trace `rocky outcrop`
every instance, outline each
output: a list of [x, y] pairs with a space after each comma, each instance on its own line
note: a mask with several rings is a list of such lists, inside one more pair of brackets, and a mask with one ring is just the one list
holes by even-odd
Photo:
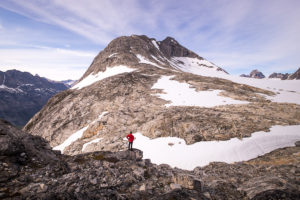
[[291, 75], [287, 73], [284, 74], [280, 73], [275, 73], [275, 72], [271, 74], [268, 78], [277, 78], [283, 80], [289, 79], [287, 78]]
[[242, 77], [256, 78], [259, 79], [265, 78], [264, 74], [261, 72], [257, 70], [252, 70], [254, 71], [251, 71], [249, 75], [244, 75], [246, 74], [239, 75]]
[[37, 136], [33, 136], [16, 129], [7, 122], [0, 120], [0, 199], [7, 199], [206, 199], [287, 199], [296, 199], [300, 194], [300, 190], [296, 174], [299, 170], [300, 162], [299, 157], [300, 147], [293, 147], [280, 149], [250, 161], [232, 164], [220, 163], [212, 163], [205, 167], [198, 167], [191, 171], [175, 169], [165, 164], [158, 165], [152, 164], [148, 159], [142, 160], [142, 152], [136, 149], [132, 151], [108, 152], [100, 151], [72, 156], [62, 155], [56, 151], [52, 151], [45, 140]]
[[68, 89], [69, 88], [62, 83], [54, 82], [38, 76], [34, 76], [27, 72], [22, 72], [15, 70], [9, 70], [5, 72], [0, 72], [0, 117], [8, 121], [17, 126], [21, 127], [25, 125], [33, 115], [41, 109], [47, 102], [52, 96], [61, 91]]
[[162, 41], [157, 44], [159, 44], [159, 48], [167, 58], [176, 57], [189, 57], [196, 58], [197, 56], [200, 60], [204, 59], [193, 52], [180, 45], [175, 39], [171, 37], [167, 37]]
[[253, 70], [250, 74], [249, 76], [252, 78], [256, 78], [260, 79], [265, 78], [264, 74], [261, 72], [257, 70]]
[[300, 78], [300, 67], [297, 71], [291, 74], [285, 73], [286, 74], [279, 73], [275, 73], [275, 72], [270, 75], [269, 78], [278, 78], [282, 80], [299, 80]]
[[295, 73], [291, 74], [288, 78], [290, 80], [299, 80], [300, 78], [300, 67]]

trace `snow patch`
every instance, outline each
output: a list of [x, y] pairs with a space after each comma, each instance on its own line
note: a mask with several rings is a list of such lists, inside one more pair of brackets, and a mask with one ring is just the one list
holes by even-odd
[[153, 85], [152, 89], [163, 89], [163, 93], [157, 95], [161, 98], [171, 102], [170, 104], [166, 104], [166, 106], [195, 106], [208, 107], [212, 107], [220, 105], [235, 104], [246, 104], [250, 102], [235, 100], [228, 97], [219, 96], [221, 90], [203, 91], [197, 92], [194, 88], [190, 88], [190, 85], [186, 83], [181, 83], [174, 80], [170, 80], [173, 76], [163, 76]]
[[103, 112], [98, 116], [98, 120], [102, 118], [102, 117], [109, 112], [106, 111], [104, 112]]
[[158, 58], [153, 55], [151, 55], [152, 58], [161, 64], [164, 65], [164, 63], [158, 59]]
[[[262, 131], [253, 133], [250, 137], [241, 139], [235, 138], [225, 141], [208, 141], [198, 142], [191, 145], [187, 145], [184, 140], [176, 137], [166, 137], [151, 139], [139, 133], [134, 134], [135, 138], [134, 144], [134, 148], [137, 148], [143, 151], [144, 159], [151, 159], [152, 162], [156, 164], [168, 164], [173, 167], [183, 168], [181, 169], [191, 170], [198, 166], [203, 166], [207, 165], [211, 162], [225, 162], [230, 163], [249, 160], [270, 152], [276, 149], [295, 145], [295, 142], [300, 140], [300, 125], [296, 125], [292, 126], [273, 126], [270, 130], [270, 132], [264, 132]], [[170, 147], [169, 143], [175, 144]]]
[[4, 90], [11, 93], [20, 93], [24, 92], [24, 91], [18, 88], [14, 88], [8, 87], [7, 86], [2, 84], [1, 86], [0, 84], [0, 89]]
[[108, 58], [112, 57], [118, 54], [119, 53], [114, 53], [110, 55], [109, 54]]
[[34, 84], [22, 84], [22, 86], [34, 86]]
[[148, 60], [143, 56], [139, 54], [136, 54], [136, 57], [139, 59], [139, 63], [143, 63], [152, 65], [162, 69], [164, 69], [164, 68], [160, 66], [155, 63], [152, 62]]
[[[81, 129], [74, 133], [70, 136], [61, 144], [57, 146], [53, 147], [53, 150], [60, 150], [62, 154], [63, 153], [65, 148], [70, 145], [77, 140], [81, 138], [84, 132], [85, 131], [86, 131], [89, 126], [88, 124], [87, 126]], [[98, 117], [97, 119], [90, 123], [92, 124], [101, 119], [104, 115], [108, 113], [109, 112], [102, 112]]]
[[123, 65], [118, 65], [120, 66], [117, 66], [106, 68], [106, 71], [102, 72], [98, 72], [97, 74], [91, 74], [89, 75], [71, 88], [72, 89], [81, 89], [92, 84], [96, 82], [112, 76], [124, 73], [129, 72], [135, 71], [136, 70]]
[[81, 138], [84, 132], [88, 127], [87, 125], [86, 127], [85, 127], [74, 133], [69, 137], [61, 144], [57, 146], [54, 147], [53, 150], [60, 150], [61, 152], [62, 153], [63, 153], [65, 148], [80, 138]]
[[151, 40], [152, 44], [159, 50], [160, 50], [158, 45], [156, 41], [155, 40]]
[[103, 139], [101, 138], [97, 138], [93, 140], [84, 144], [82, 148], [82, 153], [88, 145], [93, 143], [97, 143], [101, 140]]

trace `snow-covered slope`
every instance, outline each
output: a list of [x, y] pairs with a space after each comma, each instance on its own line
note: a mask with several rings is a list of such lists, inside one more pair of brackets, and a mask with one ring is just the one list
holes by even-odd
[[222, 75], [227, 73], [219, 67], [212, 63], [204, 59], [195, 58], [185, 57], [172, 57], [170, 63], [172, 66], [184, 72], [186, 72], [196, 74], [207, 73], [218, 74]]
[[[192, 65], [194, 70], [191, 70], [188, 72], [198, 75], [210, 77], [215, 77], [229, 80], [233, 82], [248, 85], [259, 88], [272, 91], [277, 95], [273, 96], [265, 96], [269, 99], [274, 102], [287, 103], [293, 103], [300, 104], [300, 80], [287, 80], [271, 79], [267, 78], [263, 79], [258, 79], [243, 77], [232, 75], [226, 74], [222, 72], [215, 71], [208, 69], [204, 69], [196, 68], [196, 66]], [[184, 65], [181, 70], [185, 70]]]

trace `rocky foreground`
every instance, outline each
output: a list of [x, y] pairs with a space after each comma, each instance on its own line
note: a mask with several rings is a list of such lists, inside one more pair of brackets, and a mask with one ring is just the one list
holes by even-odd
[[296, 199], [300, 197], [300, 186], [299, 182], [300, 168], [300, 146], [280, 149], [258, 158], [247, 162], [241, 162], [233, 164], [219, 163], [212, 163], [204, 168], [198, 167], [191, 171], [182, 170], [165, 165], [156, 165], [147, 160], [142, 159], [143, 153], [137, 149], [133, 151], [107, 152], [96, 152], [71, 156], [63, 155], [56, 151], [52, 151], [48, 143], [40, 137], [25, 133], [15, 128], [7, 122], [0, 120], [0, 199], [7, 199]]

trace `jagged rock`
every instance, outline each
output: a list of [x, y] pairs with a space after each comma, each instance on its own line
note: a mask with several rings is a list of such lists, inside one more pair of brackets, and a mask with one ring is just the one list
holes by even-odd
[[295, 80], [293, 79], [299, 80], [300, 78], [300, 67], [295, 73], [291, 74], [288, 78], [290, 80]]
[[39, 193], [43, 193], [47, 192], [48, 187], [45, 184], [41, 183], [33, 183], [29, 184], [29, 185], [25, 187], [18, 191], [23, 195], [27, 193], [30, 193], [34, 195], [38, 195]]
[[288, 189], [286, 190], [270, 190], [262, 192], [254, 196], [251, 200], [257, 200], [274, 199], [279, 199], [290, 200], [299, 199], [300, 193], [299, 191], [292, 191]]
[[300, 141], [296, 141], [298, 142], [295, 142], [295, 146], [298, 147], [300, 147]]
[[250, 74], [249, 76], [252, 78], [259, 78], [260, 79], [265, 78], [265, 77], [262, 72], [261, 72], [257, 70], [253, 70]]
[[265, 78], [265, 77], [262, 72], [261, 72], [257, 70], [252, 70], [254, 71], [251, 71], [249, 75], [243, 74], [239, 76], [243, 77], [256, 78], [260, 79]]
[[159, 49], [169, 58], [176, 56], [177, 57], [190, 57], [194, 58], [196, 57], [201, 60], [204, 59], [193, 52], [180, 45], [174, 38], [170, 37], [166, 37], [164, 40], [159, 43]]
[[279, 73], [275, 73], [275, 72], [271, 74], [268, 78], [278, 78], [282, 80], [284, 80], [288, 79], [288, 78], [290, 74], [286, 73], [285, 74]]
[[177, 184], [182, 185], [180, 186], [184, 187], [188, 189], [192, 189], [195, 190], [202, 191], [202, 186], [201, 181], [197, 178], [188, 174], [183, 174], [179, 173], [181, 174], [176, 174], [173, 178], [174, 183]]

